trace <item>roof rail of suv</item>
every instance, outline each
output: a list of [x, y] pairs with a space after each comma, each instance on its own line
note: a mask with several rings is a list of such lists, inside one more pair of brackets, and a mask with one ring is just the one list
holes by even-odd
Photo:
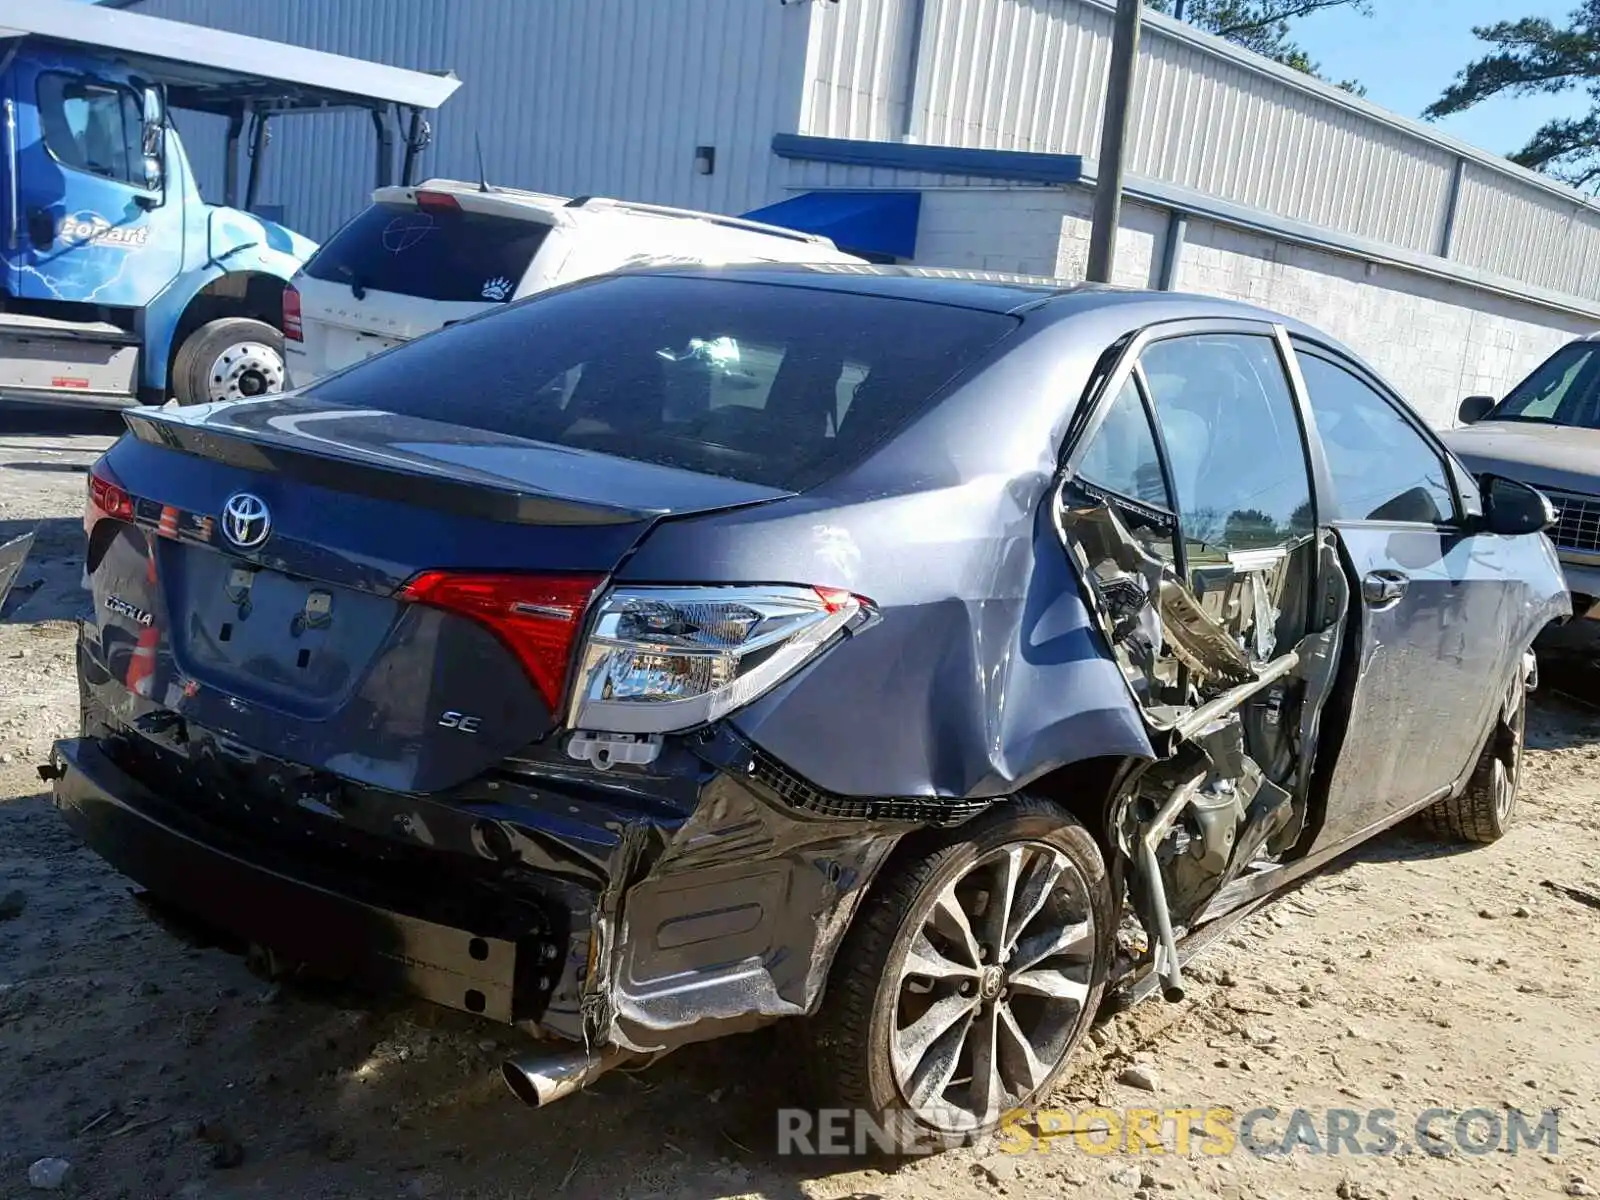
[[832, 244], [825, 237], [748, 219], [695, 210], [594, 196], [578, 196], [567, 202], [566, 208], [610, 208], [666, 216], [695, 219], [719, 226], [742, 229], [811, 244]]

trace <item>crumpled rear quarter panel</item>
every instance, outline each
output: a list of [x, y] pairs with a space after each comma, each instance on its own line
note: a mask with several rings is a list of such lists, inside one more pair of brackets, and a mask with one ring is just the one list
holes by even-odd
[[1066, 425], [1118, 318], [1099, 342], [1098, 321], [1069, 322], [1025, 339], [855, 470], [808, 495], [724, 514], [666, 522], [652, 530], [618, 577], [631, 582], [798, 583], [846, 588], [873, 601], [882, 618], [731, 718], [742, 735], [818, 787], [850, 797], [990, 797], [1008, 794], [1055, 767], [1094, 756], [1151, 756], [1142, 718], [1090, 615], [1078, 580], [1049, 518], [1047, 502]]

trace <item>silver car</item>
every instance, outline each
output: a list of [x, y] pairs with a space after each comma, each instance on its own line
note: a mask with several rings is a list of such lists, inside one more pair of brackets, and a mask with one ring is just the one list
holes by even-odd
[[820, 1107], [862, 1113], [895, 1149], [942, 1145], [982, 1133], [1053, 1088], [1108, 990], [1183, 997], [1182, 960], [1247, 906], [1414, 813], [1447, 840], [1494, 841], [1514, 816], [1535, 634], [1568, 611], [1545, 497], [1521, 482], [1471, 477], [1382, 379], [1314, 328], [1219, 299], [824, 266], [623, 273], [552, 291], [432, 334], [291, 393], [228, 404], [126, 413], [129, 432], [92, 468], [86, 517], [93, 615], [81, 631], [82, 731], [53, 752], [54, 800], [88, 844], [163, 902], [286, 964], [352, 976], [543, 1036], [502, 1068], [517, 1097], [543, 1106], [617, 1066], [772, 1021], [787, 1021]]
[[1575, 616], [1600, 618], [1600, 333], [1564, 345], [1498, 402], [1492, 397], [1472, 396], [1462, 402], [1458, 416], [1464, 427], [1444, 434], [1442, 439], [1473, 472], [1515, 478], [1542, 489], [1559, 509], [1559, 520], [1550, 532], [1567, 579]]

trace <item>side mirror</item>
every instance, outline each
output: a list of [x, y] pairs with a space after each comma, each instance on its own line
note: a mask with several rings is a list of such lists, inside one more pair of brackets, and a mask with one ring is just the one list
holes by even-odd
[[1544, 493], [1524, 483], [1494, 475], [1484, 475], [1480, 481], [1484, 512], [1482, 527], [1487, 532], [1510, 536], [1543, 532], [1556, 524], [1559, 517], [1558, 510]]
[[1493, 409], [1497, 402], [1495, 398], [1490, 396], [1477, 395], [1465, 398], [1461, 403], [1458, 410], [1458, 421], [1463, 425], [1471, 425], [1483, 419]]
[[150, 86], [143, 89], [142, 146], [144, 165], [145, 186], [148, 191], [160, 194], [160, 203], [165, 204], [165, 147], [166, 105], [161, 88]]

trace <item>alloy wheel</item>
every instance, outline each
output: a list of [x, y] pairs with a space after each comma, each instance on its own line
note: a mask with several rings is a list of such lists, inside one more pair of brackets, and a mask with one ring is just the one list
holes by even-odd
[[1060, 1064], [1091, 1013], [1087, 1012], [1097, 941], [1088, 883], [1066, 854], [1047, 844], [1033, 841], [1004, 845], [978, 858], [920, 909], [911, 934], [895, 964], [895, 1010], [890, 1055], [895, 1083], [904, 1102], [928, 1125], [948, 1133], [983, 1127], [1039, 1091]]
[[1505, 715], [1493, 766], [1494, 803], [1497, 818], [1501, 823], [1507, 822], [1517, 794], [1524, 751], [1526, 712], [1526, 692], [1520, 680], [1507, 697]]

